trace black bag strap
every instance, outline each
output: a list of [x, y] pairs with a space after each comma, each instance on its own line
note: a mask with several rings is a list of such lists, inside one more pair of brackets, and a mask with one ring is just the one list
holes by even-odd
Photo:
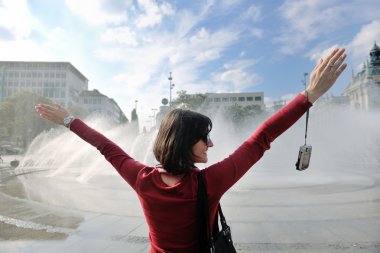
[[199, 240], [201, 247], [202, 248], [206, 247], [207, 243], [208, 234], [209, 232], [212, 240], [213, 238], [212, 231], [210, 231], [210, 226], [209, 213], [207, 195], [205, 184], [202, 172], [197, 173], [197, 181], [198, 185], [197, 190], [197, 200], [199, 227]]
[[[214, 240], [213, 236], [213, 232], [210, 228], [210, 221], [208, 203], [207, 193], [203, 173], [199, 172], [197, 175], [198, 188], [197, 193], [198, 210], [199, 228], [199, 233], [200, 239], [199, 237], [200, 244], [202, 248], [206, 246], [207, 242], [208, 234], [210, 235], [210, 241], [213, 245]], [[223, 230], [227, 229], [228, 227], [227, 223], [223, 214], [222, 209], [219, 202], [217, 216], [215, 220], [217, 226], [218, 219], [217, 218], [219, 214], [221, 224]], [[206, 224], [206, 229], [204, 228]]]

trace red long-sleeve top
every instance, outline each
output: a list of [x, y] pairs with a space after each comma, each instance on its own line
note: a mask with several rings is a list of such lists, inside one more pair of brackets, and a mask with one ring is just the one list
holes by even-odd
[[[151, 244], [150, 253], [164, 253], [175, 252], [190, 253], [199, 252], [198, 238], [197, 207], [197, 174], [200, 170], [194, 169], [188, 173], [177, 183], [173, 186], [168, 186], [163, 182], [158, 168], [145, 165], [135, 160], [114, 143], [95, 130], [91, 128], [79, 119], [75, 119], [69, 128], [85, 141], [97, 148], [136, 192], [140, 200], [149, 229], [149, 239]], [[208, 198], [210, 210], [210, 217], [215, 217], [218, 204], [223, 194], [241, 178], [262, 156], [270, 147], [271, 142], [296, 122], [306, 111], [312, 105], [303, 94], [299, 94], [293, 100], [267, 120], [239, 147], [233, 153], [223, 160], [203, 169], [207, 186]]]

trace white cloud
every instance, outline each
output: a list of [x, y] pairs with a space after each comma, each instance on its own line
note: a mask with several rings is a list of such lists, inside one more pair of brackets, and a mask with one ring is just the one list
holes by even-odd
[[217, 31], [212, 33], [203, 28], [187, 39], [175, 41], [171, 39], [177, 36], [156, 34], [151, 35], [151, 42], [146, 42], [133, 49], [129, 48], [115, 47], [111, 48], [107, 47], [103, 48], [97, 50], [97, 56], [105, 60], [113, 62], [117, 62], [125, 66], [122, 70], [123, 73], [117, 76], [115, 80], [128, 84], [129, 83], [143, 87], [150, 84], [159, 71], [165, 70], [172, 71], [181, 77], [181, 82], [183, 85], [187, 83], [192, 83], [198, 77], [197, 71], [200, 67], [215, 59], [219, 58], [226, 49], [237, 40], [237, 36], [235, 32], [223, 31]]
[[14, 36], [6, 36], [12, 39], [19, 40], [27, 37], [32, 33], [33, 27], [36, 23], [35, 19], [33, 18], [28, 8], [27, 1], [25, 0], [3, 0], [0, 5], [0, 27], [3, 27], [4, 31], [2, 32], [6, 31]]
[[347, 46], [347, 48], [350, 52], [351, 56], [357, 65], [358, 61], [362, 62], [369, 57], [368, 55], [370, 50], [373, 47], [375, 40], [379, 46], [380, 42], [380, 19], [379, 19], [371, 22], [371, 23], [364, 25], [358, 33], [353, 39]]
[[136, 23], [137, 27], [141, 28], [152, 27], [156, 25], [161, 23], [164, 16], [174, 15], [174, 11], [172, 7], [169, 3], [165, 2], [164, 2], [160, 5], [156, 4], [154, 0], [138, 0], [138, 3], [140, 8], [143, 12], [143, 14], [139, 15], [136, 20]]
[[136, 33], [133, 31], [128, 27], [118, 27], [116, 28], [110, 28], [105, 31], [101, 34], [101, 39], [106, 42], [114, 42], [123, 44], [127, 45], [136, 46], [138, 45], [136, 37]]
[[354, 37], [351, 41], [344, 45], [335, 44], [327, 47], [325, 47], [322, 45], [318, 46], [309, 52], [309, 58], [317, 62], [321, 58], [323, 58], [331, 52], [335, 48], [340, 47], [338, 48], [344, 47], [348, 56], [348, 60], [351, 66], [358, 66], [354, 68], [361, 68], [363, 63], [369, 56], [369, 52], [372, 48], [375, 41], [380, 42], [380, 20], [375, 20], [363, 26], [360, 30]]
[[195, 57], [195, 61], [202, 62], [208, 62], [212, 60], [214, 60], [220, 57], [220, 51], [217, 49], [209, 49], [209, 50], [202, 52], [201, 52]]
[[317, 48], [313, 50], [309, 53], [309, 58], [317, 63], [320, 59], [322, 59], [326, 58], [326, 56], [336, 48], [344, 47], [345, 46], [341, 46], [336, 44], [334, 45], [323, 49]]
[[307, 42], [313, 40], [322, 35], [334, 30], [339, 23], [341, 16], [341, 9], [334, 5], [336, 1], [332, 1], [322, 0], [318, 1], [310, 0], [301, 1], [297, 0], [287, 0], [280, 8], [280, 12], [285, 21], [285, 25], [281, 35], [273, 40], [282, 46], [281, 51], [287, 54], [291, 54], [295, 53], [297, 49], [303, 49]]
[[359, 22], [368, 22], [378, 16], [378, 10], [379, 5], [378, 1], [372, 0], [373, 1], [353, 0], [348, 3], [343, 0], [288, 0], [280, 7], [279, 11], [284, 21], [284, 26], [279, 36], [274, 39], [274, 42], [281, 45], [281, 51], [286, 54], [293, 54], [302, 49], [310, 42], [326, 36], [326, 40], [333, 38], [345, 27], [353, 26]]
[[233, 7], [234, 6], [238, 5], [243, 1], [241, 0], [221, 0], [223, 1], [218, 0], [221, 2], [217, 4], [219, 4], [224, 9], [229, 9]]
[[248, 87], [258, 85], [261, 81], [261, 77], [255, 73], [249, 72], [248, 68], [255, 64], [255, 61], [249, 61], [238, 61], [223, 65], [225, 70], [226, 71], [213, 73], [213, 80], [218, 87], [219, 91], [231, 92], [235, 92], [240, 91]]
[[263, 30], [258, 28], [251, 28], [247, 30], [249, 31], [249, 33], [254, 37], [258, 38], [262, 38], [263, 36]]
[[17, 40], [15, 41], [3, 41], [5, 42], [0, 41], [0, 50], [1, 60], [18, 61], [51, 61], [56, 58], [54, 55], [47, 51], [39, 45], [35, 43], [30, 41]]
[[98, 25], [103, 24], [119, 24], [127, 21], [126, 9], [128, 9], [131, 5], [130, 1], [125, 1], [121, 6], [124, 8], [113, 9], [115, 8], [106, 8], [107, 4], [104, 0], [65, 0], [65, 3], [72, 12], [85, 20], [90, 23]]
[[261, 8], [254, 4], [252, 4], [243, 15], [244, 17], [253, 21], [258, 21], [261, 17]]

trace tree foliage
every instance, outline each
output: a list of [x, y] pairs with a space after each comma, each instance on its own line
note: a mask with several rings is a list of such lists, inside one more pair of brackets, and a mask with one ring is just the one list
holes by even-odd
[[185, 89], [177, 92], [178, 96], [179, 97], [172, 101], [172, 107], [177, 108], [187, 109], [194, 110], [199, 110], [205, 102], [207, 97], [206, 95], [200, 93], [191, 95], [186, 93]]
[[52, 104], [52, 101], [46, 98], [27, 91], [21, 91], [7, 98], [4, 102], [0, 103], [0, 139], [6, 141], [12, 142], [21, 147], [26, 147], [29, 142], [37, 135], [44, 130], [53, 127], [54, 125], [45, 120], [42, 120], [36, 112], [34, 107], [39, 103], [45, 103]]
[[256, 105], [243, 106], [237, 105], [233, 105], [231, 106], [226, 108], [225, 112], [224, 113], [225, 118], [226, 118], [232, 121], [237, 126], [241, 125], [247, 122], [256, 120], [257, 119], [262, 116], [263, 116], [264, 111], [262, 110], [260, 106]]

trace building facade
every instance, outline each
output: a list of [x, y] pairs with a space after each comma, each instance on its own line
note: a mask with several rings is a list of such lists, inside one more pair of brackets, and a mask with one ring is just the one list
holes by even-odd
[[88, 79], [70, 63], [66, 62], [22, 62], [0, 61], [0, 101], [3, 101], [7, 97], [12, 95], [21, 90], [29, 91], [48, 98], [60, 104], [65, 107], [69, 107], [77, 104], [79, 100], [79, 96], [81, 92], [88, 89]]
[[369, 54], [370, 58], [364, 63], [363, 68], [357, 75], [352, 74], [352, 80], [344, 91], [342, 95], [349, 97], [350, 104], [356, 108], [359, 109], [365, 110], [380, 109], [380, 49], [375, 41], [375, 43]]
[[244, 92], [242, 93], [206, 93], [205, 95], [207, 96], [206, 101], [207, 104], [212, 107], [227, 107], [235, 105], [242, 106], [242, 107], [249, 106], [256, 106], [260, 107], [261, 110], [265, 110], [264, 97], [264, 93], [262, 92]]
[[88, 113], [97, 113], [106, 115], [118, 123], [124, 123], [129, 121], [115, 101], [102, 94], [98, 90], [88, 91], [88, 79], [77, 69], [70, 62], [32, 62], [0, 61], [0, 102], [4, 101], [5, 98], [11, 96], [19, 91], [29, 91], [41, 96], [45, 97], [65, 107], [82, 107]]
[[83, 108], [90, 114], [95, 114], [105, 116], [112, 120], [113, 122], [118, 123], [127, 123], [128, 119], [118, 105], [114, 100], [99, 92], [99, 91], [95, 89], [93, 90], [85, 90], [81, 92], [79, 99], [79, 106]]

